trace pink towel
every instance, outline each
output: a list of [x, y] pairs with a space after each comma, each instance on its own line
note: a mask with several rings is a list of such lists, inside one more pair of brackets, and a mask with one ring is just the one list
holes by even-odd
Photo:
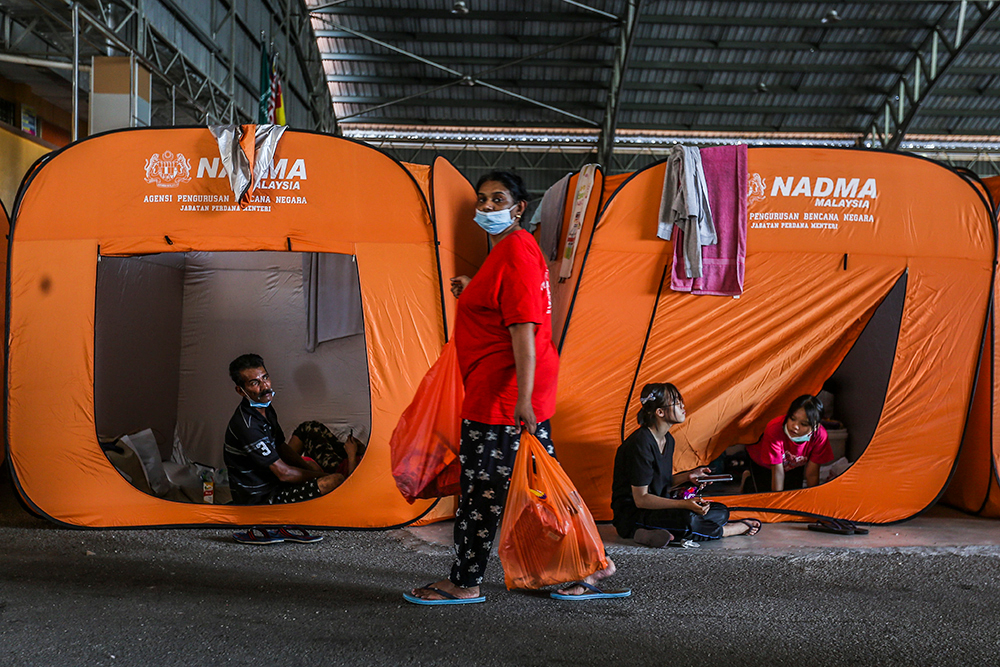
[[687, 278], [683, 261], [683, 242], [679, 235], [674, 237], [674, 258], [671, 276], [671, 289], [705, 295], [737, 296], [743, 293], [746, 248], [748, 171], [746, 145], [729, 145], [701, 149], [701, 157], [710, 206], [716, 228], [717, 244], [702, 247], [702, 278]]

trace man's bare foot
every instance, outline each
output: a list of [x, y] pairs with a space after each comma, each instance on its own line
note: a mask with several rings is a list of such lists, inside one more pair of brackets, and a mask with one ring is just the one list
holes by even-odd
[[[596, 583], [613, 575], [616, 571], [616, 567], [612, 559], [607, 558], [608, 565], [607, 567], [592, 574], [581, 581], [591, 585], [596, 585]], [[590, 591], [584, 587], [579, 585], [573, 585], [562, 589], [558, 589], [557, 592], [564, 595], [581, 595]]]
[[448, 578], [435, 583], [422, 587], [412, 589], [411, 594], [416, 597], [425, 600], [441, 600], [447, 598], [432, 590], [437, 589], [460, 599], [466, 599], [480, 597], [480, 586], [466, 587], [455, 586]]

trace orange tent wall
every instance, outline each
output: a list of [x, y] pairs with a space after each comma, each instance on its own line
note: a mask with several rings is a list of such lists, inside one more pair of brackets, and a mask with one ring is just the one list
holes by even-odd
[[[259, 210], [224, 211], [233, 201], [228, 179], [197, 174], [201, 161], [219, 158], [217, 143], [207, 129], [117, 131], [79, 142], [57, 153], [32, 175], [22, 193], [12, 231], [9, 276], [10, 301], [7, 427], [9, 454], [18, 491], [40, 512], [59, 522], [88, 527], [205, 524], [293, 524], [348, 527], [386, 527], [414, 520], [431, 505], [429, 501], [406, 504], [390, 475], [388, 439], [400, 415], [444, 342], [439, 272], [428, 205], [417, 183], [399, 163], [366, 145], [324, 135], [286, 131], [274, 160], [302, 161], [305, 170], [276, 183], [280, 189], [257, 190]], [[341, 487], [321, 498], [302, 503], [262, 507], [218, 506], [169, 502], [137, 491], [115, 471], [97, 444], [94, 411], [94, 322], [96, 267], [99, 256], [192, 251], [253, 251], [340, 252], [356, 256], [361, 283], [370, 381], [372, 426], [368, 452], [360, 467]], [[167, 152], [190, 161], [190, 173], [168, 188], [149, 183], [145, 165], [152, 155]], [[229, 205], [198, 204], [180, 198], [195, 195], [227, 195]], [[277, 196], [303, 196], [308, 203], [280, 203]], [[206, 210], [185, 210], [185, 206], [203, 206]]]
[[[560, 458], [598, 519], [610, 519], [610, 488], [614, 453], [624, 433], [633, 431], [638, 389], [648, 381], [673, 381], [685, 393], [689, 420], [676, 430], [675, 468], [680, 470], [709, 462], [729, 445], [755, 441], [770, 418], [783, 412], [794, 395], [818, 390], [849, 349], [873, 310], [901, 275], [907, 274], [906, 296], [891, 377], [879, 425], [864, 455], [844, 474], [819, 488], [727, 498], [728, 503], [774, 511], [770, 520], [792, 518], [780, 510], [809, 512], [874, 523], [904, 519], [927, 507], [941, 491], [954, 465], [972, 390], [973, 371], [984, 328], [994, 255], [991, 218], [975, 190], [960, 176], [929, 161], [889, 153], [818, 149], [750, 148], [749, 169], [765, 186], [750, 190], [746, 291], [739, 299], [691, 295], [668, 290], [672, 245], [654, 237], [665, 166], [662, 162], [635, 173], [610, 199], [599, 217], [563, 347], [557, 412], [552, 429]], [[842, 179], [875, 180], [877, 196], [855, 198], [858, 208], [818, 206], [810, 188]], [[836, 229], [806, 215], [837, 212]], [[775, 178], [793, 182], [787, 191], [774, 190]], [[873, 217], [849, 219], [847, 214]]]
[[[4, 269], [6, 268], [7, 260], [8, 239], [9, 229], [9, 220], [7, 211], [2, 201], [0, 201], [0, 228], [2, 239], [0, 239], [0, 256]], [[4, 438], [0, 438], [0, 466], [6, 461], [6, 446]], [[0, 294], [0, 313], [6, 313], [6, 288]], [[3, 364], [3, 360], [0, 356], [0, 374], [2, 374]]]
[[441, 289], [444, 299], [449, 336], [453, 330], [457, 304], [457, 300], [450, 294], [450, 278], [461, 275], [473, 276], [485, 259], [489, 251], [488, 236], [474, 221], [477, 196], [473, 185], [445, 158], [437, 157], [430, 169], [432, 175], [430, 198], [432, 213], [436, 226], [441, 268]]
[[[945, 502], [965, 511], [1000, 519], [1000, 436], [995, 427], [1000, 417], [1000, 409], [995, 400], [999, 390], [997, 372], [998, 362], [996, 344], [995, 324], [991, 321], [989, 336], [985, 344], [979, 378], [970, 418], [970, 428], [963, 442], [958, 464], [952, 479], [943, 498]], [[994, 202], [1000, 202], [1000, 176], [983, 179], [982, 182]], [[998, 295], [995, 290], [994, 305]]]
[[945, 503], [968, 512], [994, 517], [999, 516], [996, 465], [993, 460], [991, 435], [994, 373], [991, 357], [992, 337], [986, 343], [975, 391], [967, 429], [962, 441], [961, 452], [952, 478], [942, 499]]

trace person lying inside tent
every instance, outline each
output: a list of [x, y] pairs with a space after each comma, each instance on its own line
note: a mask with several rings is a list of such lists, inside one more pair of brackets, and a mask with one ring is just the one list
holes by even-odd
[[339, 486], [356, 467], [363, 452], [363, 445], [351, 435], [343, 443], [322, 423], [311, 421], [299, 425], [287, 443], [271, 402], [275, 393], [262, 358], [255, 354], [245, 354], [232, 361], [228, 369], [237, 393], [243, 396], [229, 423], [225, 436], [224, 459], [228, 472], [234, 504], [248, 505], [298, 502], [322, 496]]
[[761, 521], [751, 518], [730, 522], [728, 508], [721, 503], [708, 501], [699, 497], [671, 497], [671, 489], [690, 483], [702, 487], [710, 469], [704, 466], [687, 472], [673, 473], [674, 439], [668, 430], [686, 420], [685, 404], [678, 389], [670, 383], [653, 383], [644, 386], [640, 395], [641, 407], [637, 415], [639, 428], [626, 439], [616, 452], [612, 485], [613, 524], [621, 537], [634, 539], [637, 543], [659, 548], [671, 543], [681, 546], [696, 546], [693, 542], [710, 540], [743, 534], [754, 535], [761, 529]]
[[762, 492], [801, 489], [804, 481], [807, 488], [819, 485], [820, 467], [833, 461], [833, 454], [826, 431], [820, 422], [824, 404], [813, 395], [802, 395], [795, 399], [784, 416], [778, 416], [768, 423], [760, 440], [746, 448], [750, 469], [745, 474], [743, 486], [744, 492]]

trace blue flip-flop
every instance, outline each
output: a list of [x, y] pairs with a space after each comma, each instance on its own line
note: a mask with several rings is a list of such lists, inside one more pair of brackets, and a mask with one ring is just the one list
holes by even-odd
[[233, 533], [233, 538], [237, 543], [255, 545], [265, 545], [281, 543], [286, 540], [276, 531], [272, 531], [259, 526], [254, 526], [244, 532]]
[[550, 593], [551, 598], [559, 600], [589, 600], [600, 599], [623, 598], [631, 596], [631, 589], [623, 589], [603, 590], [591, 584], [582, 581], [578, 581], [567, 585], [566, 588], [574, 586], [581, 586], [591, 592], [575, 595], [559, 594], [557, 590]]
[[469, 604], [485, 602], [485, 596], [481, 596], [473, 598], [459, 598], [445, 591], [431, 585], [427, 585], [417, 590], [427, 590], [443, 597], [440, 599], [431, 600], [418, 597], [408, 593], [403, 594], [404, 599], [414, 604], [431, 606]]

